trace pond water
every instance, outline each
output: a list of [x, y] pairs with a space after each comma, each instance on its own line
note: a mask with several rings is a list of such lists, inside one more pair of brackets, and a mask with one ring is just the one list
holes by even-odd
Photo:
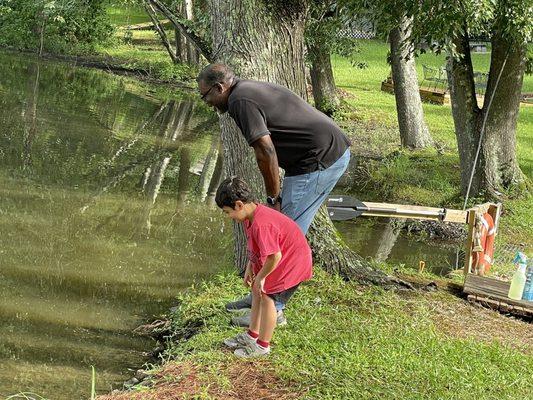
[[[196, 280], [207, 278], [229, 262], [231, 250], [231, 231], [218, 210], [209, 207], [222, 171], [216, 116], [199, 102], [196, 95], [145, 85], [130, 79], [61, 63], [43, 62], [26, 55], [0, 52], [0, 398], [24, 391], [31, 391], [50, 399], [77, 399], [90, 397], [91, 366], [96, 367], [97, 391], [103, 393], [117, 387], [148, 359], [144, 356], [155, 344], [132, 334], [132, 329], [167, 310], [181, 290]], [[425, 260], [429, 268], [440, 272], [453, 267], [455, 249], [415, 241], [384, 224], [368, 219], [337, 224], [347, 243], [362, 255], [418, 268], [418, 260]]]
[[206, 278], [217, 271], [226, 262], [231, 234], [225, 231], [220, 211], [203, 207], [200, 201], [210, 200], [210, 184], [218, 179], [218, 139], [213, 133], [218, 124], [213, 114], [188, 93], [159, 93], [130, 79], [60, 63], [40, 62], [29, 56], [0, 52], [0, 398], [23, 391], [31, 391], [51, 399], [77, 399], [90, 397], [91, 365], [97, 370], [97, 392], [106, 392], [133, 375], [127, 368], [138, 368], [148, 359], [142, 354], [153, 348], [154, 344], [131, 333], [133, 328], [166, 311], [180, 291], [196, 280]]
[[462, 268], [464, 256], [461, 243], [432, 239], [421, 240], [420, 236], [408, 235], [402, 228], [404, 224], [400, 220], [374, 217], [361, 217], [351, 221], [336, 222], [335, 224], [343, 239], [350, 248], [362, 256], [378, 262], [386, 262], [394, 264], [402, 264], [405, 268], [419, 271], [421, 261], [424, 263], [424, 270], [443, 276], [456, 269]]

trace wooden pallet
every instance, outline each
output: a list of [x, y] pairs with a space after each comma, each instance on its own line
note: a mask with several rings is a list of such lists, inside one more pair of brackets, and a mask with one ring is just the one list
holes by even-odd
[[465, 279], [463, 292], [468, 295], [468, 300], [472, 302], [477, 302], [487, 307], [495, 309], [500, 311], [529, 317], [533, 317], [533, 302], [521, 300], [514, 300], [507, 297], [510, 285], [510, 283], [492, 278], [478, 276], [473, 274], [467, 274]]

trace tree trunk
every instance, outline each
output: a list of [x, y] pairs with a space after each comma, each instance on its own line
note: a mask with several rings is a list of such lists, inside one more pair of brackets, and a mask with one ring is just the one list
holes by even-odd
[[[187, 45], [187, 62], [192, 65], [198, 65], [199, 61], [199, 52], [195, 47], [193, 43], [186, 39]], [[184, 0], [184, 7], [185, 15], [186, 19], [191, 21], [194, 19], [193, 8], [193, 0]]]
[[[468, 41], [468, 36], [464, 35], [453, 40], [457, 50], [461, 57], [457, 59], [450, 57], [448, 64], [448, 76], [454, 121], [459, 153], [461, 172], [461, 194], [466, 195], [481, 134], [482, 124], [484, 116], [488, 112], [484, 134], [469, 193], [470, 198], [484, 193], [494, 197], [501, 191], [505, 190], [522, 181], [523, 177], [516, 160], [516, 125], [519, 109], [519, 99], [525, 67], [525, 47], [509, 42], [496, 33], [492, 39], [491, 64], [483, 108], [478, 107], [475, 93], [474, 76]], [[494, 95], [490, 110], [488, 107], [489, 99]], [[496, 82], [501, 71], [501, 78], [496, 88]]]
[[146, 0], [144, 4], [145, 9], [151, 20], [154, 26], [154, 28], [159, 35], [164, 46], [173, 62], [178, 64], [179, 60], [177, 56], [177, 51], [172, 48], [170, 41], [163, 27], [158, 18], [157, 13], [150, 1]]
[[[448, 79], [452, 109], [460, 162], [461, 178], [461, 191], [463, 195], [466, 194], [473, 161], [475, 156], [477, 146], [479, 139], [480, 118], [481, 114], [477, 102], [475, 91], [473, 70], [469, 47], [469, 41], [468, 36], [464, 35], [453, 40], [456, 50], [461, 56], [460, 58], [448, 57]], [[481, 186], [481, 176], [479, 173], [474, 175], [471, 188], [471, 193], [479, 193]], [[477, 164], [478, 172], [484, 168], [484, 161], [481, 156]]]
[[[174, 30], [175, 39], [176, 53], [179, 62], [185, 63], [187, 60], [187, 42], [185, 37], [177, 27]], [[177, 2], [176, 7], [176, 11], [177, 15], [184, 15], [184, 2]]]
[[[516, 128], [519, 109], [520, 98], [526, 64], [526, 58], [527, 48], [525, 44], [511, 43], [496, 32], [492, 38], [491, 63], [482, 113], [488, 113], [482, 147], [485, 164], [483, 183], [482, 187], [487, 193], [496, 194], [524, 181], [524, 177], [518, 165], [516, 154]], [[488, 110], [488, 101], [493, 95], [492, 106]], [[501, 70], [501, 77], [496, 87], [496, 82]]]
[[413, 44], [409, 41], [410, 33], [409, 25], [410, 21], [407, 17], [403, 17], [398, 27], [392, 30], [389, 36], [391, 49], [392, 71], [398, 121], [402, 146], [412, 148], [422, 148], [431, 146], [433, 142], [428, 129], [425, 123], [416, 70], [414, 57]]
[[[227, 63], [242, 77], [273, 82], [286, 86], [300, 96], [307, 99], [306, 92], [304, 66], [304, 27], [306, 8], [305, 2], [265, 2], [258, 0], [210, 0], [213, 41], [213, 52], [216, 56], [216, 61]], [[314, 256], [315, 265], [340, 273], [343, 277], [368, 282], [391, 284], [396, 280], [370, 268], [368, 264], [344, 245], [330, 220], [324, 206], [315, 218], [308, 237]], [[226, 113], [221, 118], [222, 141], [223, 145], [226, 175], [240, 175], [252, 188], [258, 199], [265, 199], [263, 180], [257, 167], [253, 152], [246, 143], [233, 120]], [[246, 239], [240, 223], [235, 230], [236, 266], [242, 270], [246, 262]]]
[[331, 64], [330, 53], [318, 42], [307, 48], [311, 59], [310, 77], [311, 77], [313, 97], [316, 107], [327, 115], [331, 116], [336, 111], [340, 104], [340, 100], [336, 88]]

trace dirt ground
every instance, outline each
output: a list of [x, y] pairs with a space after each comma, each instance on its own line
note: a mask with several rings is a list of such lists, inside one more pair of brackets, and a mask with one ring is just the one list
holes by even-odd
[[214, 382], [208, 382], [197, 366], [185, 363], [172, 363], [168, 365], [153, 378], [154, 386], [144, 391], [124, 392], [97, 397], [98, 400], [149, 400], [200, 399], [211, 398], [219, 400], [255, 400], [259, 399], [272, 400], [290, 400], [300, 398], [303, 393], [295, 393], [289, 390], [286, 384], [282, 382], [268, 366], [267, 362], [261, 362], [260, 369], [257, 362], [253, 363], [244, 361], [225, 367], [224, 370], [218, 371], [219, 375], [226, 378], [229, 385], [224, 385]]

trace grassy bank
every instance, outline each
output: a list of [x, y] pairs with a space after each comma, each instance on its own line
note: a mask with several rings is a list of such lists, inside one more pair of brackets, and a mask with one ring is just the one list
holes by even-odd
[[219, 276], [210, 282], [198, 285], [180, 298], [181, 304], [172, 316], [174, 334], [183, 334], [192, 326], [199, 326], [197, 334], [186, 341], [173, 340], [167, 355], [174, 360], [154, 372], [153, 388], [140, 387], [126, 394], [100, 399], [159, 399], [182, 398], [209, 399], [247, 398], [362, 399], [510, 399], [527, 398], [533, 389], [533, 336], [529, 324], [487, 310], [474, 308], [446, 292], [393, 293], [345, 282], [316, 270], [315, 277], [297, 293], [286, 313], [290, 325], [276, 329], [270, 358], [257, 361], [240, 361], [221, 346], [221, 340], [239, 331], [228, 326], [229, 317], [223, 310], [224, 303], [245, 291], [239, 279], [231, 273]]

